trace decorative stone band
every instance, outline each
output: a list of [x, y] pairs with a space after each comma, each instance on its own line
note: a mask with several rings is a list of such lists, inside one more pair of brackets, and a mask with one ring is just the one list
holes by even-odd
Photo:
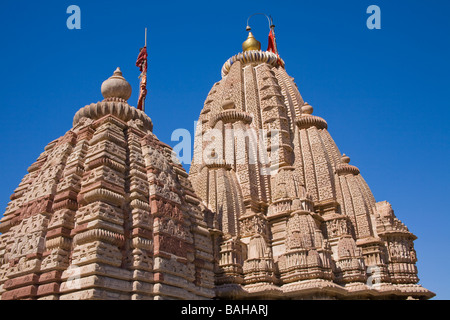
[[75, 115], [73, 121], [74, 128], [78, 122], [83, 118], [89, 118], [93, 120], [99, 119], [106, 115], [111, 114], [126, 122], [130, 120], [141, 120], [143, 124], [144, 129], [152, 131], [153, 127], [152, 121], [149, 116], [142, 111], [130, 106], [122, 99], [114, 98], [116, 99], [110, 99], [88, 105], [79, 110]]
[[359, 239], [356, 240], [356, 245], [359, 247], [363, 247], [376, 246], [383, 245], [384, 242], [378, 237], [374, 237], [370, 236], [365, 238]]
[[336, 172], [338, 175], [351, 174], [356, 175], [360, 173], [359, 169], [357, 167], [344, 163], [340, 163], [336, 168]]
[[318, 128], [319, 129], [327, 129], [327, 122], [322, 118], [317, 116], [309, 115], [302, 115], [301, 117], [296, 119], [296, 124], [299, 128], [300, 129], [306, 129], [312, 126], [314, 126]]
[[46, 250], [51, 250], [55, 248], [60, 248], [65, 250], [69, 250], [70, 249], [72, 244], [72, 240], [68, 238], [64, 237], [59, 237], [51, 239], [50, 239], [46, 241]]
[[124, 236], [120, 234], [106, 230], [102, 229], [94, 229], [75, 235], [74, 240], [74, 244], [81, 244], [93, 241], [100, 240], [105, 241], [111, 244], [121, 246], [124, 242]]
[[221, 159], [217, 159], [219, 160], [212, 160], [205, 164], [203, 165], [210, 169], [215, 169], [224, 168], [227, 170], [233, 169], [232, 168], [231, 164], [227, 163], [223, 160]]
[[212, 117], [210, 121], [211, 127], [214, 127], [215, 125], [218, 121], [222, 121], [225, 123], [238, 121], [242, 121], [247, 124], [251, 123], [253, 119], [251, 115], [246, 112], [239, 111], [233, 110], [226, 110]]
[[132, 247], [135, 248], [147, 250], [151, 251], [153, 248], [153, 241], [151, 240], [139, 237], [134, 237], [132, 240]]
[[78, 199], [79, 203], [86, 203], [93, 202], [101, 200], [105, 200], [113, 203], [114, 204], [119, 206], [122, 205], [125, 200], [123, 196], [117, 193], [104, 188], [99, 188], [87, 192], [83, 194], [79, 194]]
[[105, 130], [105, 131], [95, 135], [90, 141], [90, 145], [93, 145], [97, 143], [98, 142], [106, 140], [111, 142], [122, 147], [126, 147], [126, 142], [120, 138], [121, 137], [117, 135]]
[[87, 159], [90, 161], [86, 161], [86, 169], [88, 170], [92, 170], [102, 165], [108, 166], [109, 167], [122, 173], [124, 173], [126, 168], [125, 167], [125, 166], [121, 164], [116, 161], [111, 159], [106, 156], [99, 158], [97, 158], [93, 160]]
[[197, 233], [202, 234], [209, 237], [210, 235], [210, 234], [209, 230], [201, 226], [197, 225], [193, 227], [193, 231], [195, 231]]
[[290, 216], [301, 215], [308, 215], [312, 213], [308, 211], [303, 209], [298, 209], [300, 210], [296, 210], [290, 213]]
[[130, 204], [132, 208], [136, 208], [144, 210], [148, 212], [152, 211], [151, 210], [151, 208], [149, 204], [143, 201], [138, 199], [133, 199]]
[[283, 286], [283, 297], [289, 296], [294, 296], [304, 293], [317, 291], [320, 294], [343, 295], [345, 296], [347, 294], [347, 290], [343, 287], [331, 281], [322, 279], [313, 279], [309, 280], [301, 281], [287, 284]]
[[393, 237], [391, 238], [400, 237], [407, 238], [412, 240], [416, 240], [418, 236], [416, 236], [410, 232], [406, 226], [400, 222], [401, 223], [398, 223], [390, 229], [385, 228], [381, 227], [377, 230], [378, 235], [383, 238], [384, 238]]
[[250, 50], [250, 51], [242, 52], [228, 59], [224, 64], [222, 68], [222, 78], [227, 75], [232, 65], [237, 61], [239, 61], [245, 64], [248, 63], [266, 63], [274, 67], [278, 67], [278, 59], [281, 63], [282, 68], [285, 64], [283, 60], [274, 53], [267, 51]]

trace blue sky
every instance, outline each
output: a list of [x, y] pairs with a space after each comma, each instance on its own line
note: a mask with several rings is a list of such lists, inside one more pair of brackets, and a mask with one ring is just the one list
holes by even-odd
[[[246, 38], [246, 19], [252, 13], [263, 12], [274, 16], [279, 53], [286, 63], [286, 70], [295, 79], [303, 98], [314, 107], [314, 113], [326, 119], [331, 134], [341, 151], [350, 156], [352, 164], [358, 166], [378, 201], [387, 200], [392, 204], [396, 214], [418, 237], [416, 245], [420, 283], [437, 294], [437, 299], [450, 299], [450, 283], [447, 270], [449, 263], [449, 163], [450, 67], [450, 1], [355, 0], [337, 1], [244, 1], [235, 3], [227, 1], [73, 1], [3, 1], [0, 12], [1, 62], [1, 88], [0, 147], [2, 151], [0, 177], [0, 212], [4, 212], [10, 196], [46, 144], [70, 130], [74, 113], [85, 105], [101, 100], [100, 85], [119, 66], [134, 89], [129, 104], [137, 105], [139, 71], [134, 65], [139, 49], [143, 44], [144, 27], [149, 27], [148, 44], [149, 56], [147, 112], [154, 122], [154, 132], [163, 141], [174, 146], [170, 136], [176, 128], [185, 128], [191, 131], [212, 85], [219, 80], [221, 67], [228, 58], [241, 51], [241, 44]], [[81, 30], [68, 30], [66, 8], [73, 3], [81, 8]], [[373, 3], [381, 8], [381, 30], [368, 30], [366, 8]], [[267, 22], [261, 15], [250, 20], [255, 36], [267, 47]]]

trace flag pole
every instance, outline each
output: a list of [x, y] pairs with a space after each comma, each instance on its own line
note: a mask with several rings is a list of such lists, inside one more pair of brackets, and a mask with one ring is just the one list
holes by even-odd
[[[147, 91], [147, 59], [145, 59], [145, 69], [144, 73], [145, 79], [145, 91]], [[144, 47], [147, 51], [147, 28], [145, 28], [145, 40]], [[146, 112], [145, 111], [145, 96], [142, 102], [142, 111]], [[146, 93], [145, 95], [147, 95]]]
[[274, 25], [272, 17], [270, 15], [270, 29], [272, 32], [274, 40], [274, 46], [275, 52], [277, 55], [278, 57], [278, 53], [276, 41], [275, 30], [274, 32], [275, 25]]
[[[145, 28], [145, 44], [144, 46], [146, 49], [147, 45], [147, 28]], [[147, 78], [146, 80], [147, 72], [146, 73], [147, 65], [147, 59], [144, 63], [146, 64], [145, 69], [145, 84], [146, 86], [146, 82]], [[145, 97], [143, 100], [142, 107], [142, 111], [145, 112]]]

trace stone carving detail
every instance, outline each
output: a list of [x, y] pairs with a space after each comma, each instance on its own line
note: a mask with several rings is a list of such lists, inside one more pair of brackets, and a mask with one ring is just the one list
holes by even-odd
[[41, 214], [39, 214], [23, 220], [18, 226], [12, 228], [11, 232], [17, 235], [13, 241], [8, 241], [7, 252], [8, 252], [5, 256], [6, 259], [14, 261], [15, 260], [33, 253], [42, 253], [45, 248], [45, 233], [48, 222], [48, 218]]
[[360, 282], [365, 282], [366, 278], [365, 267], [361, 249], [357, 247], [355, 241], [351, 236], [347, 235], [348, 236], [342, 236], [339, 241], [337, 246], [338, 252], [338, 258], [336, 264], [337, 270], [337, 274], [336, 281], [341, 283]]
[[267, 226], [267, 222], [264, 216], [256, 215], [255, 215], [251, 217], [242, 217], [240, 221], [241, 225], [241, 229], [240, 234], [245, 237], [246, 236], [258, 234], [262, 234], [266, 235], [268, 231]]
[[267, 240], [261, 234], [256, 234], [251, 237], [250, 242], [248, 246], [248, 254], [247, 258], [244, 262], [243, 267], [243, 271], [245, 275], [244, 282], [247, 284], [265, 282], [269, 282], [271, 283], [275, 281], [274, 268], [274, 264], [271, 250], [267, 244]]
[[351, 222], [347, 217], [340, 215], [335, 215], [330, 217], [330, 220], [325, 221], [322, 228], [327, 237], [331, 239], [345, 235], [353, 235], [352, 229], [351, 226]]
[[181, 224], [174, 222], [174, 220], [168, 218], [164, 218], [160, 220], [159, 228], [159, 232], [167, 233], [168, 234], [176, 237], [179, 238], [185, 239], [187, 236], [186, 232]]

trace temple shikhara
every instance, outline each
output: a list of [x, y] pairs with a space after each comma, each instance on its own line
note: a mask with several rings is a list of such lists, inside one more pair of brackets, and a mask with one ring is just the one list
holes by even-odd
[[[241, 52], [227, 60], [221, 69], [222, 79], [213, 85], [201, 110], [195, 135], [194, 154], [188, 174], [177, 160], [172, 149], [153, 134], [153, 123], [143, 109], [130, 106], [131, 87], [118, 68], [100, 87], [104, 100], [83, 107], [74, 116], [72, 128], [63, 136], [49, 143], [15, 190], [0, 222], [0, 295], [2, 300], [21, 299], [57, 300], [80, 299], [429, 299], [435, 294], [418, 284], [414, 241], [416, 237], [396, 216], [389, 202], [376, 200], [357, 167], [352, 165], [349, 157], [341, 153], [329, 133], [326, 121], [313, 112], [313, 107], [304, 101], [277, 50], [272, 25], [268, 51], [261, 51], [261, 45], [250, 32]], [[151, 102], [147, 112], [151, 114]]]

